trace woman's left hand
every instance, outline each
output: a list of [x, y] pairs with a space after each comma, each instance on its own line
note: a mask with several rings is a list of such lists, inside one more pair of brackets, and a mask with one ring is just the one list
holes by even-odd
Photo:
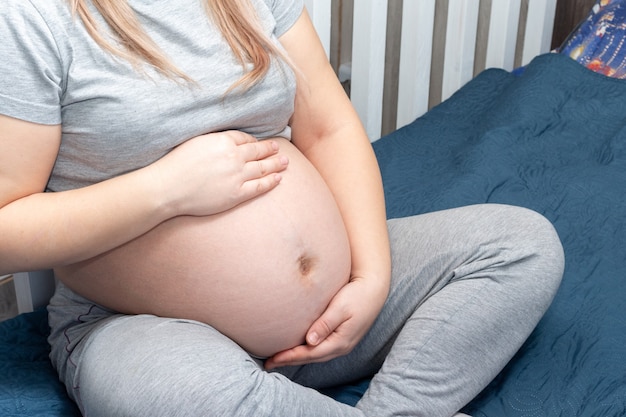
[[309, 363], [322, 362], [347, 354], [357, 345], [373, 324], [385, 301], [387, 294], [387, 286], [381, 286], [375, 278], [352, 277], [349, 283], [344, 286], [334, 297], [325, 311], [312, 325], [306, 335], [306, 344], [302, 345], [277, 353], [265, 362], [265, 368], [269, 370], [276, 367], [301, 365]]
[[292, 141], [323, 177], [334, 196], [343, 219], [350, 242], [351, 260], [351, 279], [333, 298], [326, 309], [307, 331], [305, 344], [277, 353], [266, 361], [265, 369], [327, 361], [349, 353], [363, 338], [375, 321], [383, 306], [389, 290], [391, 271], [391, 263], [382, 180], [373, 149], [358, 116], [331, 66], [305, 8], [299, 20], [279, 39], [297, 70], [297, 87], [294, 113], [291, 120]]

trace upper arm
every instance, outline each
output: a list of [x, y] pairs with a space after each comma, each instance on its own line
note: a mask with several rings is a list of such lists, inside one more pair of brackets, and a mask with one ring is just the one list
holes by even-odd
[[61, 125], [47, 125], [37, 124], [5, 116], [0, 114], [0, 208], [14, 201], [32, 194], [44, 191], [59, 150], [61, 138]]
[[[32, 2], [9, 1], [0, 8], [0, 54], [3, 58], [0, 62], [0, 106], [2, 110], [0, 117], [0, 208], [16, 200], [44, 190], [56, 159], [61, 141], [61, 121], [60, 100], [62, 89], [64, 69], [60, 53], [66, 48], [58, 42], [56, 35], [63, 39], [63, 26], [56, 24], [60, 17], [53, 2], [36, 4], [46, 10], [38, 10]], [[57, 25], [53, 29], [49, 26], [50, 22]]]
[[326, 137], [348, 125], [352, 128], [362, 129], [359, 119], [329, 62], [323, 47], [305, 9], [303, 13], [293, 26], [283, 35], [279, 39], [296, 69], [297, 83], [295, 110], [291, 122], [293, 142], [300, 148], [305, 147], [313, 140]]

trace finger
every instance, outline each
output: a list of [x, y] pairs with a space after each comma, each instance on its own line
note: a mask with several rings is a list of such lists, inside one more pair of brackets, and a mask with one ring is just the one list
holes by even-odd
[[245, 161], [256, 161], [265, 159], [277, 153], [279, 149], [278, 142], [271, 140], [262, 140], [264, 141], [248, 142], [238, 145], [242, 153], [242, 156]]
[[306, 340], [309, 345], [313, 346], [317, 346], [336, 330], [344, 322], [350, 318], [339, 306], [339, 303], [331, 302], [327, 309], [324, 312], [310, 327], [306, 335]]
[[244, 181], [247, 181], [260, 178], [283, 171], [287, 166], [290, 160], [285, 156], [279, 156], [265, 159], [247, 162], [243, 169], [243, 177]]
[[223, 132], [231, 137], [236, 145], [241, 145], [249, 143], [254, 143], [259, 142], [257, 138], [247, 133], [240, 131], [236, 130], [227, 131]]
[[241, 187], [241, 200], [245, 201], [265, 193], [276, 187], [282, 179], [282, 175], [279, 173], [274, 173], [271, 175], [267, 175], [260, 178], [255, 179], [244, 182]]
[[265, 361], [264, 366], [266, 370], [272, 369], [277, 367], [306, 364], [309, 357], [307, 351], [312, 349], [311, 347], [304, 345], [301, 346], [298, 346], [288, 350], [280, 352], [269, 358]]
[[324, 362], [346, 354], [349, 351], [339, 337], [329, 337], [317, 346], [302, 345], [276, 354], [265, 362], [265, 369], [272, 369], [276, 367], [289, 366], [297, 366], [311, 363]]
[[325, 355], [317, 355], [312, 351], [316, 348], [310, 346], [302, 345], [277, 354], [267, 360], [264, 365], [265, 369], [272, 369], [277, 367], [290, 366], [297, 366], [317, 362], [323, 362]]

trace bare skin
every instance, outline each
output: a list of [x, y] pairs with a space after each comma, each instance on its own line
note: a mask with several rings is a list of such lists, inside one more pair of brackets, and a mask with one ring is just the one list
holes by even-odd
[[166, 221], [149, 232], [117, 248], [91, 259], [57, 269], [57, 276], [74, 290], [99, 303], [124, 313], [150, 313], [158, 315], [194, 319], [210, 324], [234, 340], [254, 355], [268, 357], [277, 352], [305, 343], [305, 334], [312, 324], [324, 311], [332, 298], [348, 281], [350, 273], [350, 251], [346, 231], [334, 198], [319, 174], [301, 153], [288, 140], [277, 138], [281, 153], [289, 157], [289, 167], [283, 172], [281, 184], [269, 192], [221, 213], [204, 217], [179, 216]]

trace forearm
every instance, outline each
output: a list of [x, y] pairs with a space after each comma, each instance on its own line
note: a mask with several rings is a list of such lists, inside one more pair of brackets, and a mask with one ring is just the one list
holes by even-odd
[[[20, 188], [20, 175], [10, 175], [0, 176], [0, 191], [15, 189], [18, 197], [8, 198], [0, 211], [0, 274], [66, 265], [85, 260], [117, 247], [147, 232], [165, 220], [181, 215], [207, 216], [222, 212], [271, 190], [280, 182], [280, 172], [286, 168], [288, 160], [280, 155], [277, 144], [272, 141], [258, 141], [250, 135], [235, 130], [203, 135], [190, 139], [172, 150], [162, 158], [143, 168], [81, 189], [55, 193], [41, 193], [42, 185]], [[14, 187], [8, 183], [19, 184]]]
[[107, 251], [133, 239], [148, 231], [172, 215], [158, 192], [158, 182], [147, 168], [87, 187], [58, 193], [36, 193], [11, 202], [0, 210], [0, 274], [65, 265], [87, 259]]
[[[390, 252], [381, 179], [376, 160], [370, 145], [358, 122], [355, 127], [340, 129], [334, 134], [325, 135], [314, 140], [306, 141], [311, 146], [303, 146], [302, 151], [316, 167], [326, 181], [333, 194], [341, 212], [348, 235], [351, 252], [351, 265], [350, 280], [335, 296], [325, 311], [310, 327], [306, 336], [306, 344], [277, 354], [264, 363], [268, 370], [276, 367], [326, 361], [348, 353], [363, 337], [377, 317], [388, 295], [390, 279]], [[296, 129], [294, 140], [301, 132]]]
[[350, 241], [352, 257], [352, 277], [375, 277], [386, 292], [390, 275], [390, 256], [382, 182], [376, 159], [368, 140], [359, 123], [347, 125], [332, 134], [311, 142], [311, 146], [304, 150], [305, 154], [323, 176], [331, 190], [341, 211]]
[[326, 361], [345, 354], [355, 347], [374, 322], [386, 299], [389, 289], [391, 270], [390, 250], [381, 177], [373, 150], [356, 113], [333, 72], [305, 9], [297, 23], [287, 32], [280, 39], [297, 69], [298, 84], [295, 103], [295, 110], [291, 120], [292, 141], [316, 168], [332, 192], [342, 216], [348, 235], [351, 253], [350, 281], [336, 294], [322, 315], [311, 325], [306, 336], [307, 344], [279, 353], [266, 361], [266, 368]]
[[292, 140], [318, 170], [332, 191], [342, 214], [350, 240], [352, 253], [352, 277], [376, 277], [383, 287], [387, 289], [390, 275], [390, 259], [383, 191], [379, 168], [370, 143], [357, 115], [331, 67], [320, 44], [306, 11], [291, 30], [281, 37], [281, 41], [299, 70], [295, 109], [292, 119]]

